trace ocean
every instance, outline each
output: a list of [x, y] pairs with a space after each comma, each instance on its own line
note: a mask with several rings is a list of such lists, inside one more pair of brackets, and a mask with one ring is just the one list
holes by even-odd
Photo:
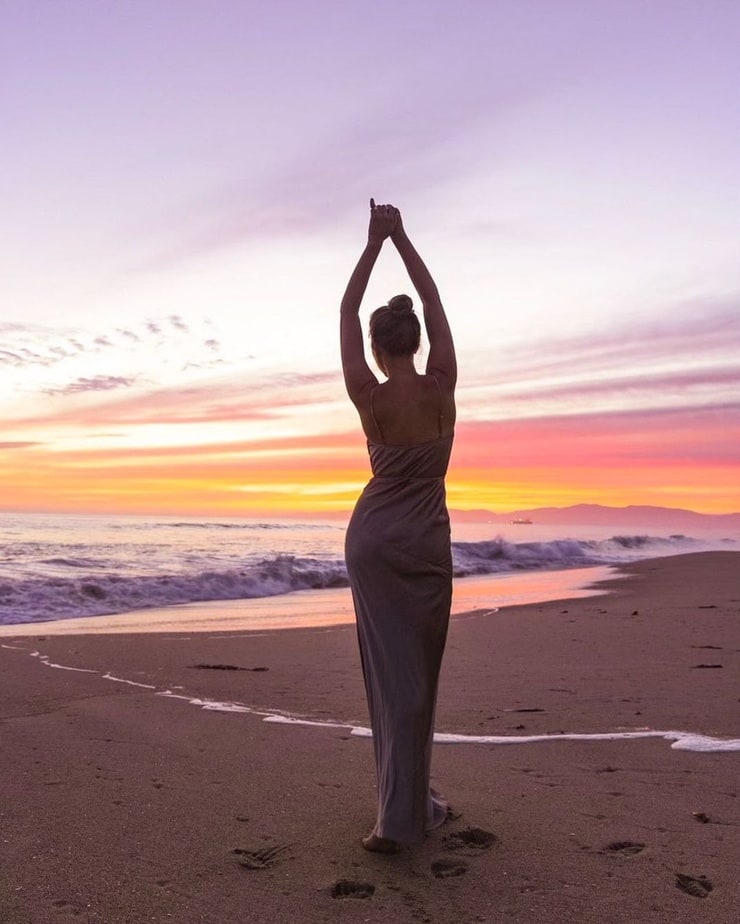
[[[260, 601], [260, 608], [253, 608], [256, 626], [270, 625], [270, 613], [284, 625], [287, 611], [298, 625], [322, 624], [323, 601], [333, 601], [333, 622], [351, 620], [351, 603], [343, 557], [345, 522], [332, 521], [82, 515], [0, 514], [0, 625], [14, 625], [139, 612], [146, 623], [146, 610], [215, 601]], [[452, 533], [457, 608], [496, 608], [505, 604], [566, 597], [594, 581], [609, 575], [608, 566], [645, 558], [710, 549], [738, 549], [738, 535], [682, 535], [659, 529], [618, 530], [601, 526], [539, 526], [535, 524], [454, 523]]]

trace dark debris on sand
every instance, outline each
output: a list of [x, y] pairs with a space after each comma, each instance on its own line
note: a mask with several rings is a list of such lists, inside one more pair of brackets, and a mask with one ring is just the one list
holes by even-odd
[[239, 671], [264, 672], [269, 670], [269, 668], [261, 666], [249, 668], [228, 664], [209, 664], [201, 663], [189, 666], [193, 669], [208, 670]]

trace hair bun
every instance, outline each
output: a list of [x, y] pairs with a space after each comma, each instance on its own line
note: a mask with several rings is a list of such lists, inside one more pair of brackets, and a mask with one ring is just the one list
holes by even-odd
[[391, 298], [388, 303], [388, 308], [392, 311], [402, 314], [408, 314], [412, 312], [413, 308], [413, 304], [412, 300], [408, 295], [400, 294]]

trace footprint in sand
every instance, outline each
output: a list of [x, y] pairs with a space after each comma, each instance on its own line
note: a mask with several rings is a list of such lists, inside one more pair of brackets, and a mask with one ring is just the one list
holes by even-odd
[[609, 843], [603, 848], [603, 852], [608, 852], [613, 854], [626, 855], [635, 855], [643, 851], [646, 845], [640, 842], [622, 841], [615, 841]]
[[688, 894], [695, 897], [704, 898], [713, 890], [713, 883], [705, 876], [701, 876], [695, 877], [680, 873], [676, 873], [676, 887]]
[[333, 898], [360, 898], [362, 899], [371, 898], [375, 891], [375, 886], [370, 883], [344, 879], [340, 879], [331, 886], [330, 893]]
[[488, 849], [493, 846], [496, 840], [496, 836], [492, 833], [481, 828], [472, 826], [456, 832], [446, 835], [444, 839], [445, 845], [448, 850], [456, 850], [470, 848], [476, 851]]
[[66, 900], [60, 899], [52, 901], [52, 906], [57, 912], [64, 913], [77, 917], [82, 914], [82, 907], [72, 902]]
[[264, 848], [260, 850], [251, 850], [243, 848], [235, 848], [232, 852], [238, 857], [240, 865], [245, 868], [251, 870], [261, 870], [269, 868], [279, 862], [278, 857], [281, 853], [290, 848], [292, 844], [283, 844], [268, 848]]
[[467, 871], [467, 864], [459, 860], [443, 858], [435, 861], [431, 864], [431, 871], [436, 878], [449, 878], [459, 876], [463, 874]]

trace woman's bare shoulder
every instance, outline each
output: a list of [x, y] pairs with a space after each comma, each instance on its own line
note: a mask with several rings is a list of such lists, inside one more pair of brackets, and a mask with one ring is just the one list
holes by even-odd
[[432, 389], [442, 396], [446, 398], [454, 395], [455, 387], [455, 383], [450, 381], [448, 377], [438, 372], [429, 372], [423, 377], [428, 383], [428, 389]]

